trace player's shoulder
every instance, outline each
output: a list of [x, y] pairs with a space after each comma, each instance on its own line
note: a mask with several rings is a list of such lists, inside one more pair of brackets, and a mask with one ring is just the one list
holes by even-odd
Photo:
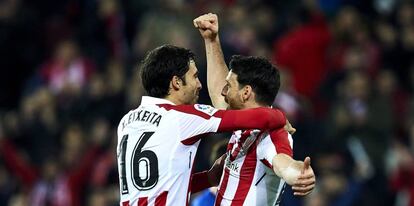
[[123, 116], [120, 120], [118, 124], [118, 135], [125, 127], [125, 122], [126, 120], [135, 109], [134, 110], [130, 110], [126, 113]]
[[281, 129], [274, 130], [268, 134], [267, 138], [269, 138], [272, 142], [281, 144], [283, 144], [281, 143], [290, 145], [290, 147], [293, 147], [293, 138], [292, 134], [291, 134], [283, 128], [279, 128]]
[[129, 110], [130, 111], [126, 112], [120, 120], [120, 123], [125, 119], [129, 117], [131, 114], [139, 109], [139, 107], [137, 107], [137, 108]]
[[120, 120], [118, 126], [118, 133], [122, 130], [133, 120], [137, 113], [139, 113], [139, 110], [143, 110], [142, 105], [140, 105], [140, 106], [134, 109], [129, 110], [128, 112], [123, 115], [123, 116]]
[[209, 105], [201, 104], [181, 105], [161, 104], [156, 105], [169, 111], [175, 112], [179, 115], [192, 115], [208, 119], [215, 115], [219, 110]]
[[266, 131], [262, 133], [260, 133], [260, 142], [266, 142], [268, 141], [273, 142], [277, 142], [283, 140], [288, 140], [292, 139], [291, 135], [283, 128], [279, 128], [281, 129], [278, 129], [270, 131]]

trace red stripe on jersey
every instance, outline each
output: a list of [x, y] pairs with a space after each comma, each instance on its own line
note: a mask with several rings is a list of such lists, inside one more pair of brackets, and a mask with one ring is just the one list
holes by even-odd
[[195, 110], [195, 105], [180, 105], [162, 104], [158, 104], [157, 106], [161, 107], [167, 110], [167, 111], [172, 110], [178, 111], [183, 113], [195, 115], [201, 117], [205, 119], [210, 119], [211, 117], [211, 116], [207, 114], [196, 109]]
[[140, 197], [138, 200], [138, 206], [148, 206], [148, 197]]
[[155, 206], [165, 206], [166, 204], [168, 193], [168, 191], [165, 191], [163, 192], [159, 195], [158, 196], [155, 201]]
[[195, 143], [209, 134], [211, 133], [203, 133], [205, 134], [201, 134], [187, 138], [186, 139], [181, 141], [181, 143], [183, 143], [185, 145], [191, 145]]
[[292, 157], [293, 155], [292, 148], [291, 148], [288, 136], [288, 132], [286, 130], [282, 129], [277, 129], [279, 130], [275, 130], [270, 133], [270, 137], [276, 149], [276, 152], [279, 154], [286, 154]]
[[238, 142], [237, 141], [237, 146], [233, 152], [231, 153], [230, 157], [230, 161], [234, 161], [239, 153], [243, 145], [243, 144], [245, 141], [250, 135], [252, 130], [247, 130], [242, 133], [240, 138]]
[[122, 202], [122, 206], [129, 206], [129, 201], [124, 201], [126, 202]]
[[224, 176], [219, 189], [217, 193], [217, 197], [215, 202], [215, 206], [219, 206], [220, 205], [226, 190], [229, 178], [229, 173], [230, 175], [229, 169], [225, 167], [224, 172]]
[[271, 163], [270, 163], [265, 159], [261, 159], [260, 161], [266, 166], [271, 169], [273, 169], [273, 167]]
[[249, 150], [249, 151], [246, 156], [241, 169], [240, 174], [239, 183], [235, 194], [233, 198], [232, 206], [242, 206], [245, 200], [253, 181], [257, 160], [256, 148], [256, 144], [253, 144]]
[[[253, 130], [247, 130], [242, 133], [240, 138], [238, 142], [236, 143], [238, 144], [234, 151], [232, 152], [230, 156], [230, 160], [233, 161], [237, 158], [237, 156], [244, 145], [245, 141], [253, 134], [251, 134]], [[257, 137], [258, 139], [263, 133], [262, 131], [255, 136], [255, 138], [254, 142], [257, 143], [258, 141]], [[250, 146], [248, 149], [249, 152], [250, 148]]]

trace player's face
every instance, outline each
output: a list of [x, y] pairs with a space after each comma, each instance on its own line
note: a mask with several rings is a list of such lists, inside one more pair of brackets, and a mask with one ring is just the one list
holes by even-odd
[[241, 95], [241, 89], [239, 88], [239, 84], [237, 80], [237, 74], [232, 73], [232, 71], [230, 70], [227, 77], [226, 78], [226, 84], [223, 89], [221, 94], [224, 96], [225, 101], [229, 106], [230, 109], [242, 109], [243, 107], [243, 103]]
[[191, 60], [189, 65], [189, 69], [185, 75], [184, 77], [187, 84], [182, 86], [183, 91], [182, 95], [183, 95], [184, 104], [193, 104], [197, 103], [199, 96], [199, 91], [201, 90], [202, 86], [199, 80], [198, 75], [198, 71], [194, 61]]

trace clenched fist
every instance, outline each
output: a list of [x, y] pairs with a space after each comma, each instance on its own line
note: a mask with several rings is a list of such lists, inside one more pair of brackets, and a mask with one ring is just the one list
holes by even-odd
[[209, 13], [198, 17], [199, 18], [194, 19], [193, 22], [194, 26], [199, 29], [200, 33], [205, 40], [215, 40], [217, 36], [219, 27], [218, 20], [218, 18], [216, 14]]

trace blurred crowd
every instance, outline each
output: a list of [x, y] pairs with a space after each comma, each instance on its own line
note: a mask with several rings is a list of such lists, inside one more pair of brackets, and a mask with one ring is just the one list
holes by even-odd
[[[118, 205], [118, 177], [116, 165], [116, 127], [123, 114], [139, 105], [141, 96], [145, 94], [139, 78], [139, 63], [148, 51], [162, 44], [171, 44], [191, 49], [197, 55], [196, 59], [202, 83], [206, 83], [204, 44], [197, 30], [193, 28], [192, 19], [207, 12], [217, 13], [219, 17], [221, 41], [226, 60], [234, 54], [262, 56], [269, 58], [281, 71], [282, 86], [273, 105], [282, 109], [297, 130], [294, 136], [294, 157], [301, 160], [310, 155], [317, 178], [317, 185], [312, 194], [304, 198], [295, 198], [289, 188], [285, 193], [283, 205], [323, 206], [372, 205], [414, 205], [414, 2], [405, 0], [304, 0], [282, 1], [260, 0], [163, 0], [144, 1], [128, 0], [44, 0], [40, 1], [2, 0], [0, 6], [0, 205], [51, 205], [55, 206], [86, 205], [91, 206]], [[196, 162], [196, 171], [210, 167], [210, 154], [214, 144], [220, 142], [221, 136], [213, 136], [201, 143]], [[200, 103], [211, 104], [205, 86], [200, 95]]]

